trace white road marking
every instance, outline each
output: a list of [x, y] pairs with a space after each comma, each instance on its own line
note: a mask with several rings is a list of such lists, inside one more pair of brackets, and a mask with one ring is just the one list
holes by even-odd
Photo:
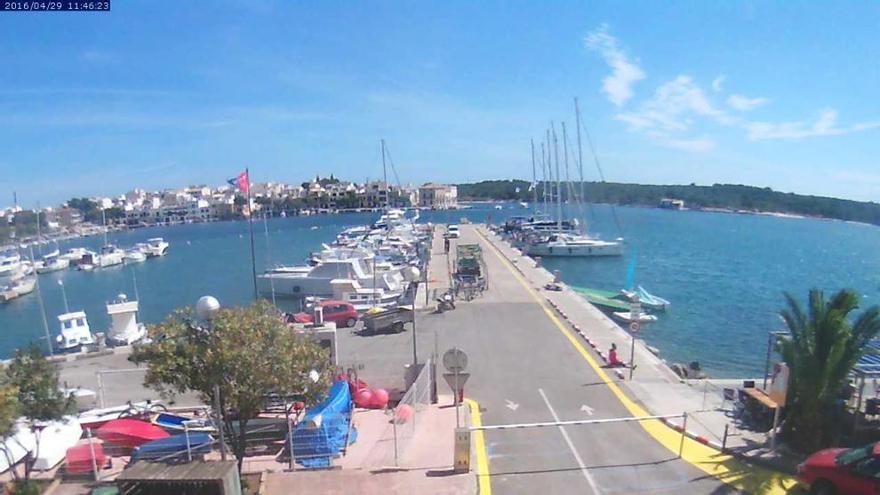
[[581, 411], [586, 413], [591, 416], [593, 415], [594, 411], [594, 409], [589, 406], [585, 404], [583, 405], [582, 405], [580, 409]]
[[[593, 493], [597, 495], [601, 493], [596, 483], [586, 466], [564, 427], [560, 425], [558, 428], [567, 444], [580, 468], [581, 472], [591, 488]], [[559, 422], [560, 420], [543, 390], [539, 388], [538, 390], [550, 412], [555, 422]]]
[[516, 411], [518, 409], [519, 405], [520, 404], [515, 403], [508, 399], [506, 399], [506, 407], [512, 410], [512, 411]]

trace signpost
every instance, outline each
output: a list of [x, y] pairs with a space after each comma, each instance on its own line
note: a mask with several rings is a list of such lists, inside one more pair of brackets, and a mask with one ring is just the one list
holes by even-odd
[[638, 296], [635, 297], [630, 307], [630, 313], [631, 321], [630, 325], [631, 339], [631, 350], [629, 372], [629, 379], [632, 380], [635, 366], [634, 359], [634, 354], [636, 338], [637, 335], [640, 330], [641, 305]]
[[463, 351], [457, 348], [451, 348], [444, 353], [442, 360], [444, 366], [448, 372], [444, 374], [444, 378], [452, 390], [454, 395], [454, 402], [456, 413], [456, 428], [460, 427], [459, 411], [460, 399], [466, 382], [469, 377], [469, 373], [463, 373], [467, 366], [468, 362], [467, 354]]

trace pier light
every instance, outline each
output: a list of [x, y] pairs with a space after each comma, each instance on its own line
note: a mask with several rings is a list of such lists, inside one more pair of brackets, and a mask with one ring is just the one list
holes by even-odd
[[220, 309], [220, 303], [214, 296], [203, 296], [198, 301], [196, 305], [196, 312], [199, 317], [204, 320], [209, 321], [215, 316]]
[[417, 267], [413, 266], [408, 266], [402, 270], [402, 274], [405, 280], [411, 283], [418, 283], [420, 280], [421, 272]]

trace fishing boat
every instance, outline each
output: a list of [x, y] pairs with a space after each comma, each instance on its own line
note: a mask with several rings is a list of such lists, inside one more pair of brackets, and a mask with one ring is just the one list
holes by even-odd
[[137, 320], [139, 305], [139, 301], [129, 301], [125, 294], [119, 294], [116, 299], [106, 304], [107, 313], [110, 317], [111, 321], [111, 327], [107, 334], [108, 342], [115, 345], [130, 345], [145, 338], [147, 334], [145, 325]]
[[85, 311], [78, 311], [65, 313], [58, 316], [60, 328], [60, 333], [56, 338], [56, 345], [59, 350], [64, 351], [69, 351], [78, 349], [95, 343], [94, 336], [91, 332]]
[[[622, 311], [618, 312], [613, 312], [612, 315], [615, 318], [621, 321], [628, 323], [632, 323], [636, 321], [631, 312], [629, 311]], [[638, 316], [638, 322], [641, 324], [645, 324], [657, 321], [657, 316], [644, 313], [640, 313]]]
[[78, 442], [82, 435], [82, 429], [80, 423], [73, 417], [67, 417], [62, 420], [50, 422], [39, 429], [38, 438], [38, 447], [35, 451], [36, 456], [34, 460], [33, 469], [43, 471], [51, 469], [60, 463], [65, 457], [67, 450]]
[[15, 280], [11, 284], [0, 289], [0, 302], [7, 302], [29, 293], [33, 292], [36, 284], [36, 276], [30, 276]]
[[9, 251], [5, 252], [0, 252], [0, 286], [8, 284], [23, 276], [22, 263], [21, 257], [16, 251]]
[[132, 419], [124, 418], [109, 421], [97, 429], [96, 433], [99, 438], [109, 444], [126, 449], [132, 449], [148, 442], [168, 437], [169, 435], [165, 430], [148, 422]]

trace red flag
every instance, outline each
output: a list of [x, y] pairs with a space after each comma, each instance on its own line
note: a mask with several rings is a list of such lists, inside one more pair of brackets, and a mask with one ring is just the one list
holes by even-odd
[[228, 180], [228, 183], [234, 187], [236, 187], [240, 190], [246, 194], [249, 194], [249, 174], [247, 170], [237, 176], [233, 178]]

